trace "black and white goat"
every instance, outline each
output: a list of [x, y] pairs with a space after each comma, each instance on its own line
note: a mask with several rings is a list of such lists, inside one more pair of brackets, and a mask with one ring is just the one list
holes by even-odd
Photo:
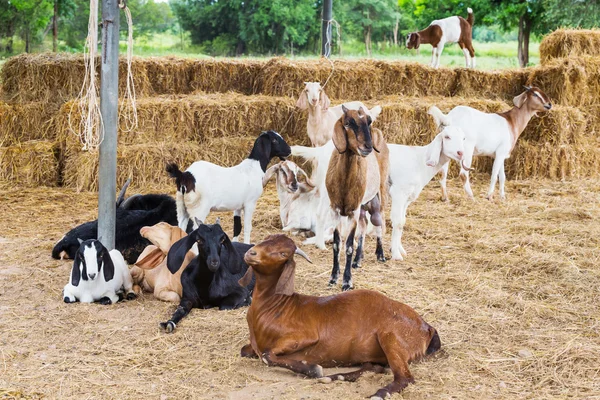
[[80, 238], [80, 245], [75, 255], [69, 283], [64, 287], [63, 296], [65, 303], [72, 303], [78, 301], [88, 303], [96, 302], [107, 305], [117, 302], [125, 296], [130, 300], [137, 297], [132, 289], [133, 284], [129, 270], [121, 253], [115, 249], [109, 252], [99, 240], [88, 240], [82, 241]]
[[271, 159], [275, 157], [284, 158], [291, 154], [290, 147], [278, 133], [274, 131], [262, 132], [256, 140], [248, 158], [235, 166], [227, 168], [204, 161], [196, 161], [183, 173], [175, 163], [168, 164], [166, 170], [176, 180], [177, 190], [177, 216], [179, 227], [185, 230], [190, 216], [203, 222], [211, 211], [234, 211], [234, 228], [233, 241], [237, 241], [242, 228], [241, 221], [242, 210], [244, 214], [244, 243], [250, 243], [252, 224], [252, 217], [257, 202], [263, 191], [262, 180]]
[[170, 320], [160, 323], [161, 328], [170, 334], [175, 328], [177, 323], [189, 313], [192, 308], [208, 308], [217, 307], [221, 310], [235, 309], [250, 304], [253, 287], [253, 282], [248, 288], [240, 286], [238, 282], [244, 275], [249, 267], [243, 259], [245, 252], [253, 246], [249, 244], [232, 243], [221, 227], [217, 220], [217, 224], [205, 225], [200, 221], [195, 221], [198, 228], [174, 244], [169, 251], [167, 258], [167, 267], [174, 274], [178, 271], [185, 259], [187, 253], [194, 244], [198, 244], [198, 255], [190, 262], [181, 276], [182, 294], [180, 303]]
[[[136, 195], [130, 197], [123, 201], [126, 185], [121, 192], [117, 201], [116, 216], [116, 227], [115, 248], [121, 252], [128, 264], [134, 264], [146, 246], [151, 244], [148, 240], [142, 237], [139, 232], [143, 226], [152, 226], [163, 221], [175, 226], [177, 222], [176, 205], [174, 199], [167, 195], [156, 194]], [[80, 246], [78, 239], [86, 240], [97, 239], [98, 221], [94, 220], [80, 225], [69, 231], [54, 247], [52, 251], [52, 257], [56, 259], [68, 258], [73, 260]]]

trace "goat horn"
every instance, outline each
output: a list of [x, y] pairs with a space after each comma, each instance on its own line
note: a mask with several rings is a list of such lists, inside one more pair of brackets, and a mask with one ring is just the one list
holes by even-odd
[[533, 88], [530, 86], [523, 85], [523, 86], [526, 90], [530, 90]]
[[308, 262], [312, 264], [312, 262], [308, 256], [307, 257], [306, 253], [299, 248], [296, 248], [295, 253], [306, 259]]
[[126, 191], [131, 181], [131, 178], [129, 178], [124, 185], [119, 194], [116, 203], [116, 207], [119, 208], [124, 199]]
[[470, 168], [466, 166], [465, 167], [464, 160], [461, 160], [461, 165], [463, 169], [470, 172], [470, 171], [474, 171], [474, 168]]

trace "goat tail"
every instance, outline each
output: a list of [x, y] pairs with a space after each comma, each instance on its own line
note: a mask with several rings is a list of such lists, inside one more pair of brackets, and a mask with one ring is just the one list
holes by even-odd
[[439, 350], [441, 347], [441, 341], [438, 332], [432, 327], [429, 328], [433, 330], [433, 334], [427, 348], [426, 353], [428, 355], [432, 354]]
[[468, 13], [467, 21], [471, 27], [474, 25], [474, 16], [472, 8], [468, 7], [470, 8], [467, 9]]
[[428, 115], [429, 113], [433, 118], [435, 122], [436, 126], [440, 127], [441, 125], [448, 126], [450, 125], [450, 120], [439, 108], [435, 106], [431, 106], [428, 111]]
[[291, 146], [292, 155], [301, 157], [307, 161], [311, 161], [316, 159], [320, 156], [321, 148], [319, 147], [311, 147], [295, 145], [296, 146]]
[[183, 172], [181, 171], [176, 163], [168, 163], [166, 167], [166, 172], [173, 178], [180, 178], [183, 174]]

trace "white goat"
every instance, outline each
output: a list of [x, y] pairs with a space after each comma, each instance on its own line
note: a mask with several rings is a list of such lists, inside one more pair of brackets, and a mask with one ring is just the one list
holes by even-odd
[[[334, 125], [343, 114], [342, 108], [342, 104], [333, 107], [330, 107], [330, 101], [327, 95], [321, 86], [319, 82], [305, 82], [305, 88], [300, 95], [296, 105], [299, 109], [304, 110], [308, 109], [309, 112], [307, 126], [307, 132], [313, 146], [322, 146], [332, 138]], [[380, 106], [376, 106], [369, 110], [361, 101], [354, 101], [343, 104], [348, 109], [353, 110], [357, 110], [362, 107], [371, 117], [372, 121], [376, 120], [382, 110]]]
[[[290, 161], [282, 161], [268, 169], [263, 179], [263, 186], [275, 175], [276, 179], [277, 189], [280, 202], [280, 215], [282, 226], [284, 231], [291, 231], [294, 233], [311, 231], [316, 233], [317, 221], [317, 213], [320, 200], [319, 191], [308, 177], [304, 170], [294, 163]], [[329, 226], [325, 222], [325, 241], [330, 240], [333, 236], [333, 226], [330, 220]], [[311, 238], [304, 242], [305, 244], [314, 243], [316, 239]], [[300, 175], [305, 175], [305, 182], [298, 181]]]
[[406, 212], [408, 205], [416, 200], [424, 187], [451, 159], [459, 161], [463, 160], [465, 137], [464, 132], [459, 127], [449, 126], [437, 135], [431, 143], [425, 146], [409, 146], [393, 144], [388, 144], [390, 155], [390, 177], [391, 185], [389, 191], [392, 200], [391, 217], [393, 229], [391, 246], [392, 254], [392, 259], [402, 260], [406, 256], [406, 252], [401, 243], [403, 228], [406, 222]]
[[[501, 113], [485, 113], [467, 106], [457, 106], [446, 115], [433, 105], [428, 112], [434, 117], [437, 125], [458, 126], [464, 131], [466, 139], [465, 144], [465, 151], [460, 176], [464, 183], [464, 189], [469, 197], [473, 198], [473, 193], [470, 186], [469, 173], [473, 156], [489, 156], [495, 158], [492, 170], [490, 186], [487, 195], [488, 200], [492, 200], [496, 182], [499, 178], [500, 199], [506, 198], [504, 189], [505, 179], [504, 162], [510, 155], [520, 135], [526, 127], [531, 118], [539, 112], [544, 112], [550, 110], [552, 105], [547, 96], [537, 87], [525, 87], [526, 91], [513, 99], [514, 106], [511, 110]], [[445, 165], [442, 171], [441, 185], [442, 185], [442, 198], [447, 201], [446, 179], [449, 165]]]
[[283, 138], [276, 132], [268, 131], [261, 134], [256, 140], [249, 157], [236, 166], [228, 168], [223, 167], [204, 161], [195, 162], [184, 172], [180, 171], [176, 164], [167, 165], [167, 172], [176, 179], [177, 191], [176, 201], [177, 207], [178, 224], [181, 229], [186, 229], [190, 217], [194, 217], [194, 230], [198, 227], [196, 220], [205, 221], [210, 211], [234, 211], [234, 236], [233, 241], [237, 241], [242, 228], [241, 221], [241, 213], [244, 212], [244, 243], [250, 243], [252, 224], [252, 217], [257, 202], [263, 191], [262, 180], [270, 160], [275, 157], [283, 158], [289, 156], [291, 152], [290, 148]]
[[72, 303], [78, 301], [88, 303], [97, 302], [107, 305], [118, 302], [122, 297], [125, 290], [127, 299], [134, 299], [136, 296], [132, 289], [133, 285], [132, 278], [126, 263], [121, 253], [115, 249], [109, 252], [99, 240], [91, 240], [80, 241], [80, 246], [75, 255], [69, 283], [64, 287], [63, 294], [64, 303]]

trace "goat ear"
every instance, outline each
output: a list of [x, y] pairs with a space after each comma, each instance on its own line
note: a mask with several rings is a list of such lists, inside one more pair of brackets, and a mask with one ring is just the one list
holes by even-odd
[[514, 98], [513, 99], [513, 103], [517, 108], [521, 108], [527, 99], [527, 91], [519, 95]]
[[327, 111], [330, 105], [330, 100], [324, 90], [321, 90], [320, 95], [320, 103], [322, 110], [323, 111]]
[[305, 177], [306, 181], [305, 186], [307, 186], [310, 188], [306, 191], [308, 191], [312, 190], [315, 186], [315, 185], [311, 180], [306, 173], [302, 168], [298, 168], [298, 172]]
[[285, 264], [276, 286], [275, 293], [290, 296], [294, 293], [294, 286], [295, 266], [295, 262], [292, 256]]
[[385, 148], [386, 144], [386, 142], [383, 136], [382, 131], [376, 128], [371, 130], [372, 141], [374, 150], [380, 154], [380, 150]]
[[301, 110], [306, 110], [308, 107], [308, 101], [307, 94], [305, 90], [302, 90], [295, 106]]
[[80, 263], [81, 265], [81, 256], [80, 254], [76, 254], [72, 269], [71, 276], [71, 284], [76, 287], [78, 286], [81, 278]]
[[348, 144], [346, 131], [343, 125], [342, 119], [344, 118], [342, 115], [342, 118], [336, 122], [332, 138], [334, 145], [340, 154], [344, 154], [347, 150]]
[[173, 274], [177, 273], [184, 261], [187, 253], [192, 247], [196, 241], [196, 237], [193, 233], [176, 242], [172, 245], [168, 253], [167, 258], [167, 266], [170, 272]]
[[105, 282], [107, 282], [113, 279], [115, 271], [114, 264], [111, 258], [109, 251], [105, 248], [103, 249], [102, 258], [102, 267]]
[[[170, 245], [171, 246], [176, 242], [182, 238], [187, 236], [187, 233], [183, 230], [177, 226], [172, 226], [171, 230]], [[170, 249], [165, 249], [166, 253]]]
[[218, 217], [215, 222], [216, 225], [221, 225], [221, 222], [220, 217]]
[[264, 177], [263, 175], [262, 183], [263, 187], [266, 186], [266, 185], [268, 182], [279, 169], [280, 168], [280, 164], [276, 164], [271, 167], [266, 171]]
[[435, 167], [439, 163], [439, 159], [442, 151], [442, 147], [443, 141], [442, 137], [443, 133], [439, 133], [430, 144], [427, 148], [426, 153], [426, 165], [431, 167]]
[[153, 245], [148, 245], [144, 250], [137, 259], [135, 263], [136, 266], [142, 269], [149, 270], [154, 268], [161, 264], [166, 257], [162, 250], [157, 247]]
[[83, 243], [83, 240], [79, 238], [77, 238], [78, 241], [80, 245]]
[[252, 281], [253, 275], [253, 271], [252, 267], [249, 266], [246, 272], [242, 278], [238, 281], [239, 285], [243, 287], [247, 287]]

